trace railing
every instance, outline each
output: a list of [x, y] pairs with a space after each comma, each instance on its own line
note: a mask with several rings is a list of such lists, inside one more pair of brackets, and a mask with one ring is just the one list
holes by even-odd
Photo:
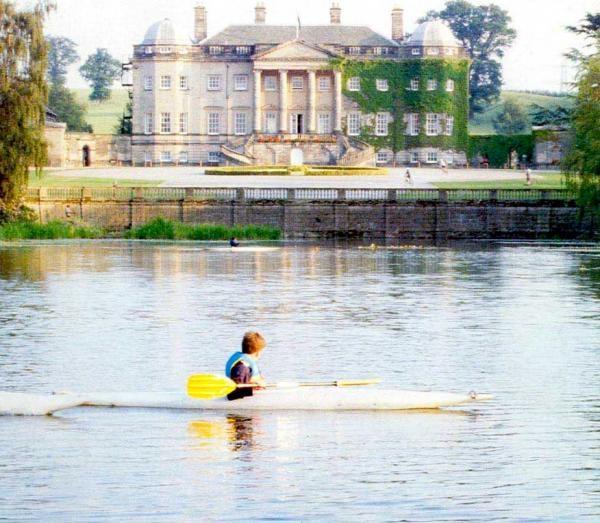
[[134, 188], [115, 187], [101, 188], [51, 188], [28, 188], [26, 198], [30, 201], [207, 201], [211, 200], [228, 201], [261, 200], [274, 201], [283, 200], [318, 201], [381, 201], [394, 202], [417, 201], [461, 202], [470, 201], [532, 202], [547, 201], [567, 201], [573, 199], [572, 195], [568, 190], [518, 189], [403, 189], [355, 188], [342, 189], [328, 188], [213, 188], [144, 187]]

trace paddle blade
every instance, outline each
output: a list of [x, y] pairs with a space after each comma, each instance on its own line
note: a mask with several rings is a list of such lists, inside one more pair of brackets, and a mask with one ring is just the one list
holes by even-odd
[[215, 399], [224, 397], [235, 390], [238, 386], [233, 381], [223, 376], [219, 376], [203, 374], [189, 376], [187, 387], [187, 393], [190, 397], [200, 399]]
[[381, 379], [369, 379], [367, 380], [340, 380], [336, 381], [336, 387], [359, 386], [363, 386], [381, 383]]

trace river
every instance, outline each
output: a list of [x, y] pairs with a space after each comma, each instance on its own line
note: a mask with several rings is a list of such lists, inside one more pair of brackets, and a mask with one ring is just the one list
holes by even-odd
[[241, 415], [166, 410], [78, 408], [47, 417], [0, 417], [0, 521], [199, 521], [248, 520], [329, 521], [597, 521], [600, 516], [598, 459], [600, 406], [600, 247], [588, 244], [497, 242], [366, 250], [351, 244], [288, 243], [271, 252], [226, 252], [206, 245], [109, 241], [0, 244], [0, 389], [13, 392], [88, 391], [171, 391], [182, 389], [189, 373], [220, 372], [230, 352], [237, 349], [245, 330], [259, 329], [269, 342], [262, 364], [266, 377], [277, 380], [381, 377], [385, 388], [494, 393], [495, 401], [442, 411], [400, 412], [264, 412]]

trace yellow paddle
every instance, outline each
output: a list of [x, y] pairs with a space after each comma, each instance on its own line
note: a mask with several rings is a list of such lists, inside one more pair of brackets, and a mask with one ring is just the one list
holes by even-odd
[[[252, 384], [237, 384], [225, 376], [221, 376], [205, 374], [197, 374], [189, 377], [187, 385], [187, 393], [190, 397], [200, 399], [215, 399], [224, 397], [238, 388], [256, 388], [260, 385]], [[305, 382], [301, 383], [289, 382], [264, 385], [264, 388], [286, 388], [309, 387], [335, 387], [362, 386], [380, 383], [380, 379], [367, 379], [365, 380], [339, 380], [327, 382]]]

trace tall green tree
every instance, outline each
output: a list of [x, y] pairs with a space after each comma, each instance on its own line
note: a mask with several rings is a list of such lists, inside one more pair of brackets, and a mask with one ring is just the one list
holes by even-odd
[[510, 98], [505, 101], [499, 114], [495, 116], [492, 123], [494, 128], [498, 134], [508, 135], [525, 134], [530, 131], [531, 124], [527, 110], [521, 105], [521, 104]]
[[470, 75], [470, 111], [472, 115], [483, 110], [491, 103], [499, 98], [502, 84], [502, 67], [500, 61], [504, 55], [505, 51], [513, 42], [516, 37], [516, 31], [510, 25], [512, 20], [507, 11], [493, 4], [487, 5], [474, 5], [464, 0], [449, 0], [442, 11], [430, 11], [421, 21], [440, 19], [446, 21], [456, 36], [466, 48], [469, 55], [473, 62]]
[[86, 110], [85, 106], [78, 102], [74, 93], [61, 82], [50, 84], [48, 103], [49, 108], [56, 113], [58, 121], [66, 123], [68, 131], [77, 132], [93, 132], [93, 127], [85, 120]]
[[80, 69], [81, 75], [92, 85], [92, 91], [90, 95], [90, 100], [103, 101], [110, 99], [111, 94], [110, 89], [113, 83], [119, 76], [121, 72], [121, 63], [109, 54], [106, 49], [98, 49], [95, 53], [89, 56], [85, 63]]
[[0, 221], [13, 217], [19, 212], [28, 180], [28, 172], [31, 165], [40, 170], [46, 161], [46, 145], [44, 141], [45, 112], [48, 92], [46, 81], [47, 55], [47, 45], [43, 32], [43, 21], [52, 5], [39, 2], [32, 10], [19, 10], [12, 1], [0, 0]]
[[76, 44], [68, 38], [59, 36], [49, 36], [47, 39], [49, 44], [48, 65], [48, 81], [54, 84], [61, 83], [66, 83], [66, 76], [69, 66], [79, 61], [79, 56], [76, 50]]

